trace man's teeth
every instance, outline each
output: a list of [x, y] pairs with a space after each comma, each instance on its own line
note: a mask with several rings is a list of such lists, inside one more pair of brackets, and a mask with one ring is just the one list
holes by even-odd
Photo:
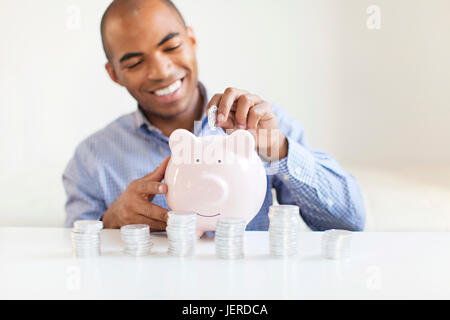
[[156, 94], [158, 96], [164, 96], [169, 95], [173, 93], [181, 87], [181, 80], [178, 80], [169, 86], [165, 88], [158, 90], [157, 90], [153, 93]]

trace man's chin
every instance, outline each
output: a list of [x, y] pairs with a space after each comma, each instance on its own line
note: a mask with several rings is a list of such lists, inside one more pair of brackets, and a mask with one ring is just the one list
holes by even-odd
[[167, 104], [169, 105], [154, 107], [156, 106], [150, 107], [141, 107], [147, 115], [150, 115], [166, 119], [174, 118], [184, 113], [187, 109], [187, 107], [179, 104]]

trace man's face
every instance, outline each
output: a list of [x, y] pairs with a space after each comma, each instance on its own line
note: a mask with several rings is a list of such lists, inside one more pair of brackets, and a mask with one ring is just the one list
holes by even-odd
[[161, 2], [153, 2], [142, 6], [140, 10], [120, 17], [114, 16], [108, 22], [105, 35], [108, 44], [111, 61], [107, 63], [106, 67], [112, 79], [127, 89], [145, 111], [156, 116], [167, 118], [180, 115], [192, 105], [196, 95], [198, 75], [195, 51], [196, 41], [190, 28], [186, 28], [174, 10]]

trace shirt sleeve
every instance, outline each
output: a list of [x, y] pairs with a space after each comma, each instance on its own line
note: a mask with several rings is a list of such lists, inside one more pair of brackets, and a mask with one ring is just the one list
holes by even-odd
[[304, 221], [312, 230], [319, 231], [331, 229], [344, 229], [354, 231], [362, 231], [365, 224], [365, 212], [362, 195], [358, 184], [355, 178], [344, 170], [335, 159], [323, 152], [310, 149], [305, 141], [304, 130], [298, 121], [288, 118], [284, 112], [279, 107], [275, 106], [273, 108], [279, 122], [279, 128], [288, 139], [288, 152], [287, 157], [275, 162], [270, 163], [270, 171], [274, 174], [273, 185], [276, 189], [277, 199], [280, 204], [294, 204], [300, 206], [300, 213]]
[[95, 160], [92, 152], [89, 148], [87, 143], [82, 143], [77, 149], [74, 156], [70, 161], [63, 175], [63, 184], [66, 192], [67, 198], [65, 205], [66, 216], [65, 223], [65, 227], [72, 227], [74, 222], [78, 220], [100, 220], [103, 214], [106, 210], [106, 207], [102, 190], [99, 185], [96, 177], [95, 164]]

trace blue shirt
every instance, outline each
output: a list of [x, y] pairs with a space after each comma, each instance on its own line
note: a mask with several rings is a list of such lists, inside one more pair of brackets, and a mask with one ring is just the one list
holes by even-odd
[[[78, 146], [63, 175], [63, 182], [67, 196], [65, 225], [70, 228], [77, 219], [100, 219], [109, 206], [119, 197], [131, 181], [141, 178], [155, 169], [170, 153], [167, 136], [149, 122], [138, 108], [135, 112], [122, 116], [104, 128], [86, 139]], [[301, 216], [307, 225], [313, 230], [342, 229], [361, 231], [365, 223], [365, 212], [361, 193], [357, 182], [353, 176], [348, 173], [329, 155], [323, 152], [311, 149], [306, 142], [304, 130], [298, 121], [288, 117], [280, 107], [272, 105], [273, 110], [279, 122], [279, 129], [288, 139], [288, 152], [287, 157], [276, 162], [266, 163], [267, 180], [268, 186], [264, 202], [259, 212], [247, 226], [246, 230], [269, 230], [268, 208], [273, 202], [271, 189], [275, 188], [279, 204], [294, 204], [299, 206]], [[200, 124], [194, 130], [195, 135], [225, 134], [221, 129], [213, 131], [209, 128], [205, 111]], [[152, 202], [169, 210], [164, 195], [156, 195]], [[199, 89], [206, 107], [210, 97], [200, 82]]]

